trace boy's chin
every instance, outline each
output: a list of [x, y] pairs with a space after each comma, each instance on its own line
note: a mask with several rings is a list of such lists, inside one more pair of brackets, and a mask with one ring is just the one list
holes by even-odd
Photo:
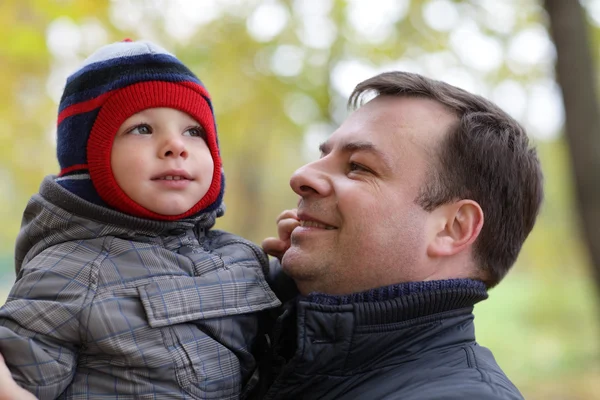
[[167, 204], [155, 205], [151, 207], [145, 207], [149, 210], [157, 214], [165, 216], [175, 216], [183, 214], [190, 210], [194, 205], [189, 206], [185, 205], [174, 204], [170, 203], [172, 204]]

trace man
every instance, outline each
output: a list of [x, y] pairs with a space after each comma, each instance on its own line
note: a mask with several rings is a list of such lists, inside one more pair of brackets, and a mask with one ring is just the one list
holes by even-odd
[[[520, 125], [494, 104], [455, 87], [414, 74], [394, 72], [379, 75], [360, 83], [350, 97], [350, 104], [357, 107], [365, 95], [376, 94], [374, 99], [359, 107], [321, 147], [322, 158], [299, 169], [291, 179], [291, 187], [300, 197], [297, 210], [284, 212], [278, 220], [279, 239], [267, 238], [263, 244], [268, 253], [282, 258], [283, 271], [294, 279], [301, 296], [286, 303], [272, 329], [270, 349], [265, 354], [260, 375], [263, 388], [261, 399], [523, 399], [519, 392], [499, 368], [490, 352], [475, 342], [472, 305], [487, 298], [487, 290], [499, 283], [513, 265], [524, 241], [534, 225], [542, 198], [542, 176], [538, 159]], [[0, 390], [0, 398], [18, 398]]]
[[542, 176], [538, 159], [520, 125], [491, 102], [444, 83], [413, 74], [384, 73], [359, 84], [349, 99], [355, 107], [365, 95], [376, 94], [375, 98], [356, 110], [321, 147], [322, 158], [299, 169], [291, 179], [291, 187], [300, 197], [297, 211], [284, 212], [279, 219], [279, 239], [267, 239], [262, 245], [272, 255], [282, 257], [283, 270], [294, 279], [302, 296], [287, 306], [275, 325], [272, 355], [265, 370], [274, 380], [263, 399], [522, 399], [518, 391], [499, 368], [490, 352], [475, 342], [472, 305], [488, 297], [486, 290], [498, 284], [514, 263], [522, 245], [533, 226], [542, 200]]

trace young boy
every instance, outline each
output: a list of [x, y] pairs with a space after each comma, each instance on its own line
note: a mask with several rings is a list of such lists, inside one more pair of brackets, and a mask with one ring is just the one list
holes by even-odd
[[232, 234], [211, 229], [223, 210], [222, 200], [224, 184], [213, 112], [209, 94], [195, 75], [176, 58], [152, 43], [126, 41], [104, 46], [86, 60], [82, 68], [69, 77], [59, 106], [57, 150], [61, 171], [58, 177], [47, 177], [26, 208], [16, 246], [17, 280], [5, 305], [0, 310], [0, 351], [18, 384], [42, 399], [82, 398], [157, 399], [166, 398], [238, 399], [248, 393], [256, 382], [254, 353], [260, 333], [261, 312], [281, 304], [264, 280], [269, 261], [257, 245]]

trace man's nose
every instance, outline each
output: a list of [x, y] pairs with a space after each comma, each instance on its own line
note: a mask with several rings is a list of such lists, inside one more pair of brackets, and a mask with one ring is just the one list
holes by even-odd
[[161, 147], [159, 151], [159, 155], [161, 158], [176, 157], [188, 158], [188, 152], [186, 144], [182, 135], [169, 133], [163, 138], [163, 142]]
[[320, 164], [321, 160], [308, 164], [296, 170], [290, 180], [290, 187], [300, 196], [305, 197], [314, 195], [317, 196], [326, 196], [330, 194], [332, 189], [331, 181], [329, 175], [322, 168]]

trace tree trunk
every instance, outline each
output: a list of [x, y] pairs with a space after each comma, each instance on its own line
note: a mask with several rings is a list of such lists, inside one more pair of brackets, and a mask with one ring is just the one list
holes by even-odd
[[577, 204], [583, 236], [589, 250], [596, 287], [600, 294], [600, 111], [596, 89], [595, 69], [588, 40], [587, 23], [582, 6], [578, 0], [545, 0], [544, 4], [549, 17], [549, 28], [555, 44], [557, 53], [556, 74], [557, 81], [562, 90], [566, 121], [566, 134], [575, 181]]

